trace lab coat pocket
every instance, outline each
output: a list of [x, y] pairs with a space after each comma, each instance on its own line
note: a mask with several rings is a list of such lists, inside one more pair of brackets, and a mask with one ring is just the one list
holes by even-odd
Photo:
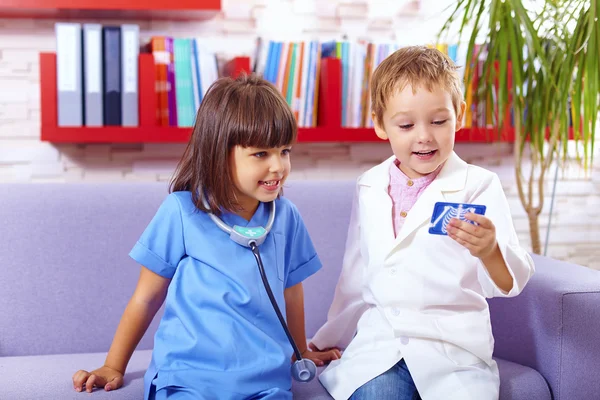
[[486, 311], [484, 312], [462, 313], [437, 319], [436, 324], [440, 332], [440, 337], [446, 357], [458, 366], [470, 366], [483, 363], [490, 365], [492, 361], [493, 345], [493, 338], [489, 321], [489, 315]]
[[275, 233], [273, 234], [275, 249], [275, 262], [277, 270], [277, 274], [278, 278], [281, 282], [285, 282], [285, 258], [286, 240], [284, 235], [279, 233]]
[[474, 354], [467, 350], [463, 348], [445, 341], [441, 344], [443, 344], [444, 353], [448, 359], [458, 366], [470, 366], [483, 363], [483, 360]]

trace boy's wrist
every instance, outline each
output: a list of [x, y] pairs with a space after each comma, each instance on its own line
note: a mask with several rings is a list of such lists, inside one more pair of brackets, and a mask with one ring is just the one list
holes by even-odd
[[494, 265], [499, 258], [501, 259], [502, 255], [497, 242], [496, 241], [494, 245], [492, 248], [489, 252], [489, 253], [485, 255], [480, 258], [483, 263], [487, 266], [492, 265]]

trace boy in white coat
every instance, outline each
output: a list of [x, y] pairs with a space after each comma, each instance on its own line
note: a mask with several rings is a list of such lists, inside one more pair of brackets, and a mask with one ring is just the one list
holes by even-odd
[[[534, 272], [533, 260], [519, 245], [504, 192], [496, 174], [463, 161], [453, 151], [455, 132], [460, 129], [465, 106], [459, 79], [452, 61], [436, 49], [416, 46], [400, 49], [381, 63], [373, 74], [371, 96], [375, 130], [380, 139], [389, 140], [394, 155], [358, 178], [342, 271], [326, 323], [316, 334], [311, 343], [312, 349], [345, 348], [341, 359], [332, 362], [320, 376], [320, 381], [335, 399], [354, 399], [493, 400], [499, 398], [499, 372], [492, 357], [494, 342], [486, 298], [498, 296], [511, 297], [520, 293]], [[467, 214], [466, 218], [476, 224], [453, 218], [447, 228], [448, 236], [429, 234], [429, 225], [435, 202], [473, 203], [487, 206], [485, 215]]]

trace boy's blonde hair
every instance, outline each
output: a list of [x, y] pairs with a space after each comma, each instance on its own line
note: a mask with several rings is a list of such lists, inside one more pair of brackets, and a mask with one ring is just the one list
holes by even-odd
[[371, 82], [371, 97], [374, 122], [381, 124], [387, 101], [397, 91], [403, 90], [406, 85], [411, 85], [414, 92], [419, 86], [431, 91], [438, 87], [442, 87], [451, 94], [454, 110], [458, 114], [459, 106], [463, 99], [462, 86], [456, 70], [459, 69], [450, 58], [437, 49], [423, 46], [410, 46], [399, 49], [385, 59], [374, 71]]

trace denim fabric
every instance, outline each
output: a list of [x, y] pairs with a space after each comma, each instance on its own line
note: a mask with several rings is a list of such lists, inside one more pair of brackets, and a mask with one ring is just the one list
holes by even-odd
[[421, 400], [406, 364], [403, 359], [387, 371], [368, 382], [356, 390], [349, 400]]

